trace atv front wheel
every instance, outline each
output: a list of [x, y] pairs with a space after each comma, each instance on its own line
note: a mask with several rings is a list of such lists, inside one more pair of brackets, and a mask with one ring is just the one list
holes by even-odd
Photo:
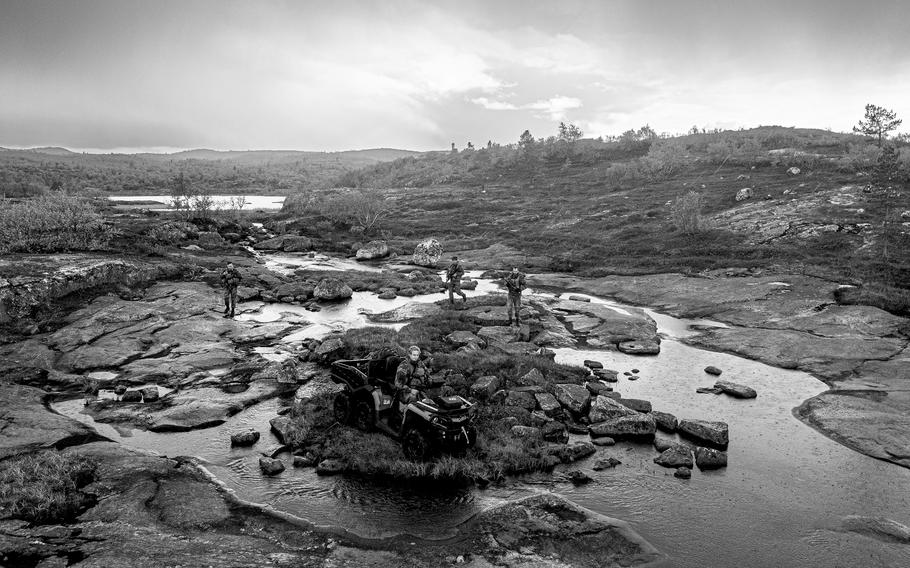
[[350, 423], [352, 416], [351, 399], [348, 392], [340, 392], [335, 398], [333, 406], [334, 417], [336, 421], [342, 424], [346, 424]]
[[353, 422], [355, 427], [364, 432], [370, 432], [374, 430], [375, 426], [374, 408], [370, 401], [364, 400], [360, 400], [355, 405], [353, 411]]
[[430, 456], [432, 449], [431, 442], [423, 431], [415, 427], [410, 427], [404, 434], [402, 438], [402, 448], [405, 456], [413, 461], [424, 461]]

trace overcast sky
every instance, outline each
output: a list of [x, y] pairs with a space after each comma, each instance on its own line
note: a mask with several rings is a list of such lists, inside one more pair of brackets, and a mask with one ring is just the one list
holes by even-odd
[[516, 140], [525, 128], [539, 138], [554, 134], [560, 120], [578, 124], [588, 136], [614, 134], [649, 123], [657, 132], [684, 132], [692, 126], [733, 128], [775, 124], [849, 131], [868, 101], [897, 111], [910, 132], [910, 2], [885, 0], [871, 2], [834, 0], [566, 1], [379, 0], [375, 2], [88, 0], [0, 0], [0, 147], [56, 145], [77, 149], [111, 150], [208, 148], [333, 150], [384, 147], [424, 150]]

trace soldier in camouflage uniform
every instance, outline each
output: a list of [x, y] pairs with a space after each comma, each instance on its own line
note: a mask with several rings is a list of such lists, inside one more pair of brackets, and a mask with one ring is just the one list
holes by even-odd
[[509, 325], [513, 326], [513, 313], [515, 325], [520, 325], [521, 296], [522, 292], [525, 288], [525, 276], [516, 266], [512, 270], [503, 280], [508, 292], [508, 309]]
[[450, 304], [454, 306], [454, 294], [457, 294], [461, 296], [463, 306], [466, 301], [466, 296], [461, 289], [461, 279], [464, 274], [464, 270], [458, 260], [458, 256], [453, 256], [450, 264], [446, 272], [446, 279]]
[[227, 267], [220, 273], [220, 281], [224, 291], [223, 296], [225, 307], [223, 318], [230, 318], [234, 317], [237, 298], [237, 290], [242, 277], [239, 272], [232, 263], [228, 263]]

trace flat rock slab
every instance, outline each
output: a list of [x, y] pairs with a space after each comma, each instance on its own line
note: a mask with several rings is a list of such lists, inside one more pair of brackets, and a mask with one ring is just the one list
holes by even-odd
[[43, 404], [45, 392], [35, 387], [12, 384], [0, 384], [0, 459], [20, 453], [29, 453], [41, 448], [63, 447], [102, 439], [94, 430], [77, 421], [49, 411]]
[[895, 338], [874, 338], [866, 336], [820, 337], [802, 331], [741, 328], [725, 328], [712, 330], [685, 340], [689, 345], [730, 352], [776, 366], [786, 368], [794, 368], [814, 373], [828, 380], [837, 380], [849, 375], [867, 360], [886, 360], [900, 353], [906, 347], [906, 341]]
[[661, 554], [624, 522], [598, 514], [555, 495], [546, 494], [528, 497], [483, 511], [461, 529], [461, 535], [478, 549], [473, 552], [500, 566], [555, 566], [554, 560], [561, 566], [639, 566], [661, 559]]
[[433, 303], [412, 302], [385, 312], [364, 314], [370, 322], [385, 323], [400, 323], [426, 317], [433, 317], [442, 314], [444, 310], [441, 306]]
[[830, 391], [805, 401], [796, 411], [797, 416], [830, 437], [843, 444], [867, 455], [910, 468], [910, 392], [904, 391], [890, 392], [885, 396], [879, 391], [852, 391], [846, 392]]
[[726, 448], [729, 442], [729, 431], [727, 423], [719, 421], [711, 421], [688, 419], [680, 419], [678, 423], [677, 429], [680, 433], [696, 440], [722, 448]]
[[715, 389], [718, 389], [722, 392], [736, 398], [747, 399], [757, 398], [757, 392], [750, 387], [729, 381], [717, 381], [714, 386]]

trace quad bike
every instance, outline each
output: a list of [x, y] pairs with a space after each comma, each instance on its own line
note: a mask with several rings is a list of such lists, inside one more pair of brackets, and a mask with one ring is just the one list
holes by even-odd
[[342, 360], [332, 364], [331, 377], [334, 382], [344, 386], [344, 390], [336, 396], [333, 407], [335, 419], [342, 424], [350, 424], [365, 432], [380, 431], [400, 441], [405, 454], [409, 459], [422, 461], [440, 453], [461, 454], [476, 443], [476, 430], [473, 425], [476, 411], [474, 404], [459, 396], [431, 396], [432, 388], [426, 388], [399, 413], [395, 392], [394, 377], [401, 358], [390, 356], [379, 359]]

